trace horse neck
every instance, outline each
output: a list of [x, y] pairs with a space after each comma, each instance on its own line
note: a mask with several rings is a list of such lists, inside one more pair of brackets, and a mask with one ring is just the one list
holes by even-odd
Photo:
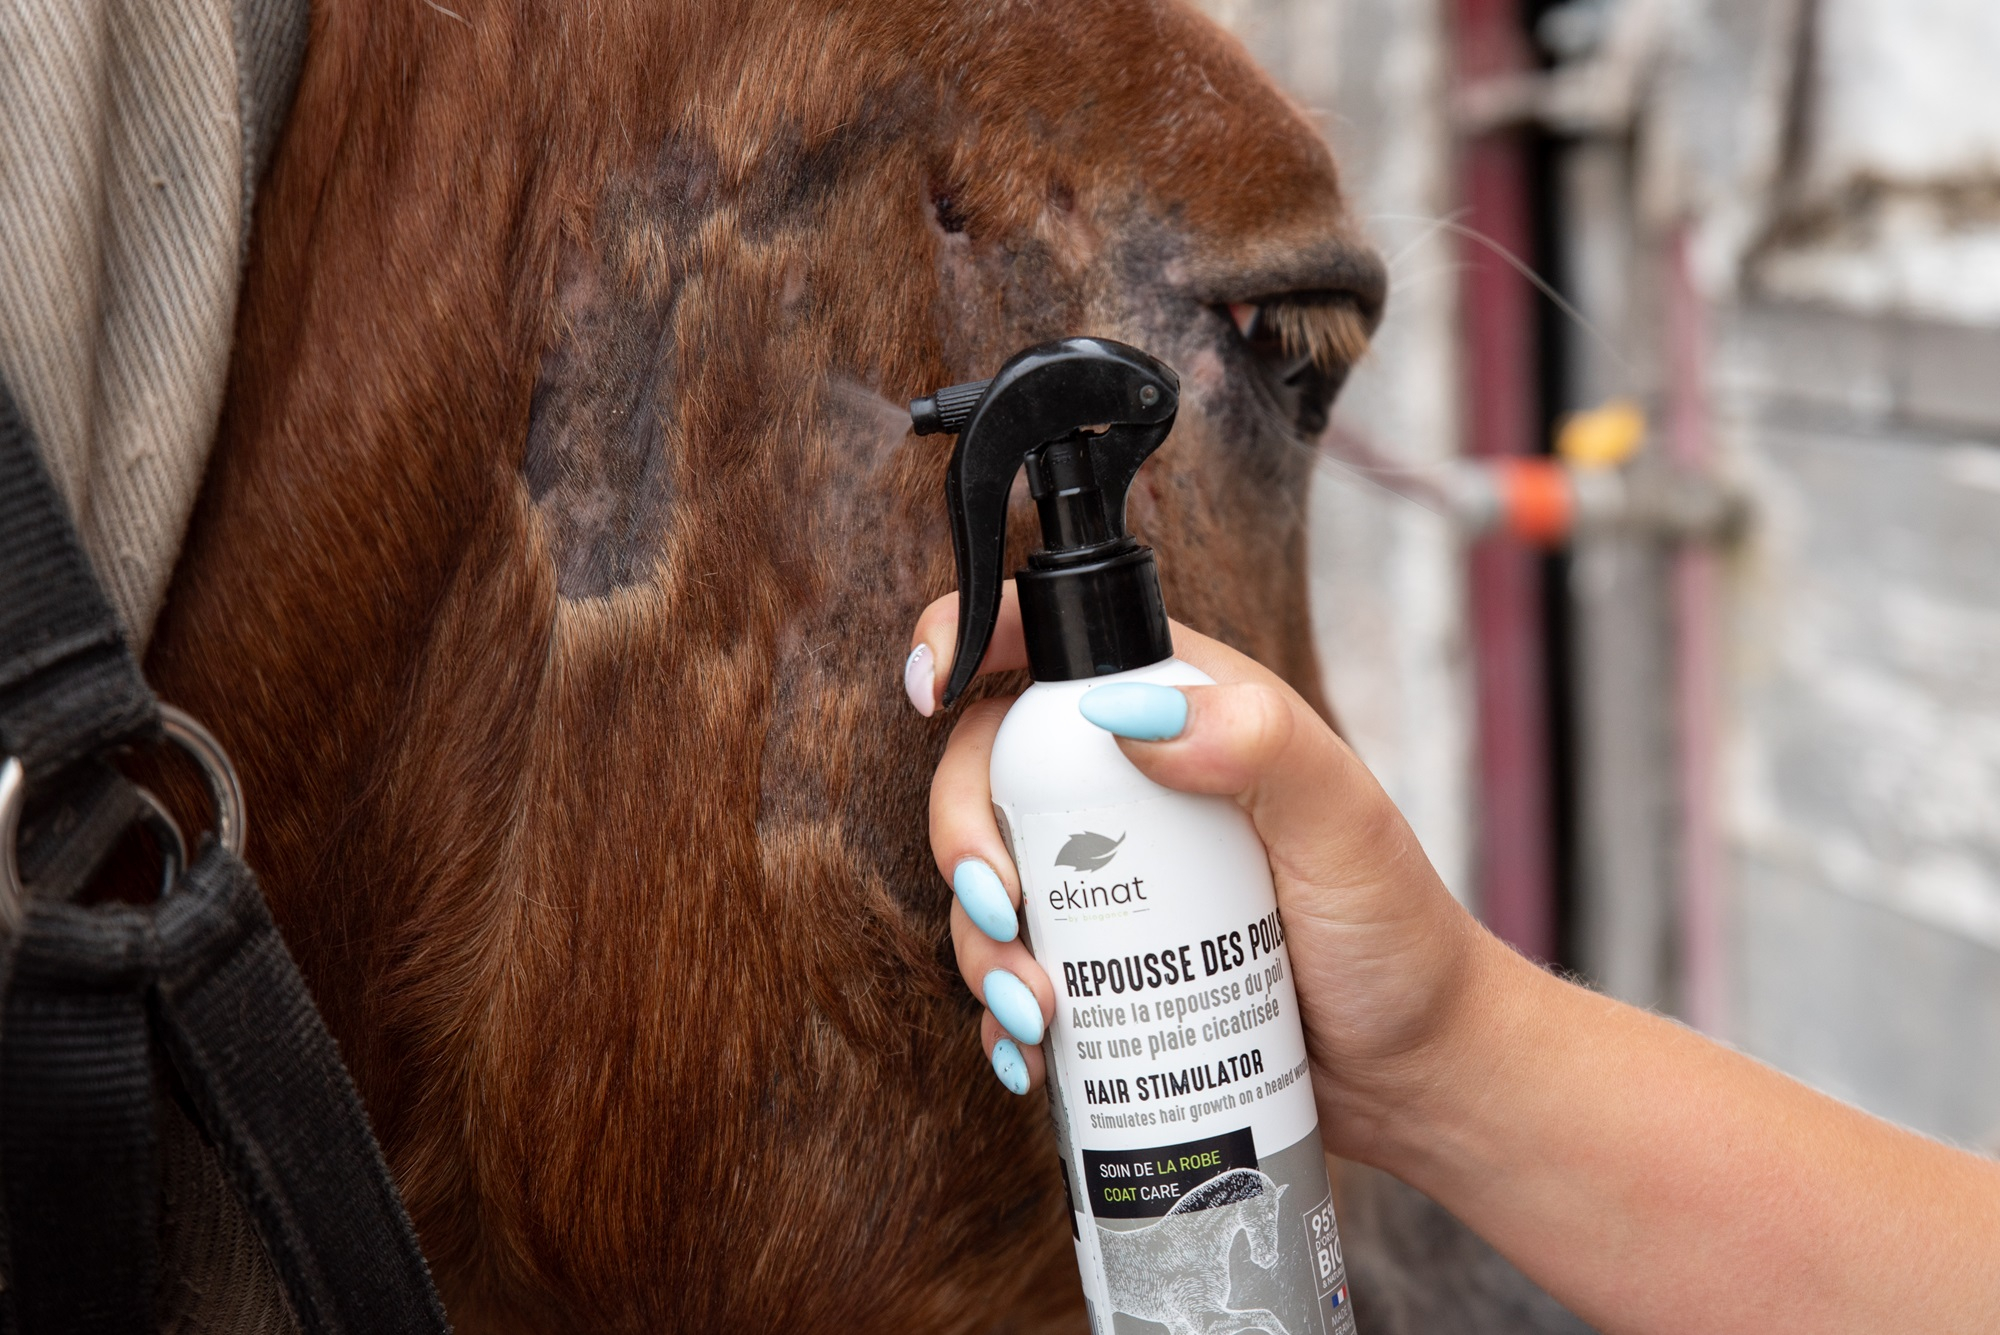
[[[365, 834], [372, 797], [399, 782], [388, 742], [419, 707], [423, 682], [456, 618], [484, 621], [483, 642], [461, 636], [461, 689], [485, 694], [502, 720], [530, 708], [532, 692], [504, 671], [547, 636], [552, 596], [534, 566], [516, 559], [527, 528], [509, 464], [531, 385], [526, 333], [540, 293], [521, 277], [544, 266], [554, 224], [523, 208], [522, 106], [498, 105], [477, 81], [491, 69], [451, 70], [444, 30], [416, 25], [406, 34], [410, 67], [370, 58], [370, 22], [395, 26], [394, 14], [335, 4], [316, 31], [287, 134], [260, 198], [219, 439], [147, 665], [160, 694], [205, 718], [234, 755], [252, 802], [249, 857], [351, 1060], [367, 1068], [376, 1024], [356, 1023], [385, 931], [410, 910]], [[465, 116], [483, 105], [492, 119], [481, 171], [455, 176], [456, 207], [446, 217], [434, 201], [437, 164], [454, 160]]]

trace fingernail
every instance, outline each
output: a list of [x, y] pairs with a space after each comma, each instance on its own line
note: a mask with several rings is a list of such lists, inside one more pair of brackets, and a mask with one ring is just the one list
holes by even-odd
[[1118, 736], [1136, 740], [1159, 741], [1177, 737], [1185, 726], [1188, 712], [1187, 696], [1174, 687], [1143, 683], [1119, 683], [1097, 687], [1086, 692], [1079, 701], [1079, 710], [1088, 721]]
[[1017, 1045], [1011, 1039], [1003, 1038], [996, 1042], [991, 1055], [992, 1064], [996, 1077], [1013, 1095], [1024, 1095], [1028, 1092], [1029, 1074], [1023, 1057]]
[[976, 927], [993, 940], [1001, 942], [1012, 941], [1019, 933], [1018, 917], [1004, 885], [993, 869], [980, 859], [968, 857], [960, 861], [953, 870], [953, 891]]
[[936, 706], [934, 675], [934, 657], [929, 645], [919, 643], [906, 658], [903, 676], [904, 686], [910, 702], [919, 714], [927, 718], [934, 714]]
[[1001, 1024], [1018, 1042], [1032, 1045], [1040, 1042], [1043, 1035], [1043, 1018], [1039, 1002], [1027, 985], [1009, 971], [995, 968], [984, 977], [983, 990], [986, 1006]]

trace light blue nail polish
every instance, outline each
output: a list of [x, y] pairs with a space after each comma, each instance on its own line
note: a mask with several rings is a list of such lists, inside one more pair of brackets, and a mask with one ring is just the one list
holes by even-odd
[[1024, 1044], [1038, 1044], [1043, 1036], [1043, 1019], [1040, 1004], [1026, 984], [1010, 972], [1002, 969], [995, 969], [986, 974], [983, 985], [984, 1000], [988, 1009], [1015, 1040]]
[[1079, 710], [1088, 721], [1118, 736], [1136, 740], [1159, 741], [1177, 737], [1185, 726], [1188, 712], [1187, 696], [1175, 687], [1146, 683], [1115, 683], [1088, 690], [1079, 701]]
[[996, 1077], [1014, 1095], [1024, 1095], [1028, 1092], [1029, 1074], [1023, 1057], [1017, 1045], [1010, 1039], [1002, 1038], [996, 1042], [992, 1052], [991, 1060]]
[[966, 858], [958, 863], [953, 873], [953, 889], [960, 903], [975, 926], [991, 939], [1001, 942], [1013, 941], [1019, 932], [1018, 915], [1004, 885], [991, 866], [976, 858]]

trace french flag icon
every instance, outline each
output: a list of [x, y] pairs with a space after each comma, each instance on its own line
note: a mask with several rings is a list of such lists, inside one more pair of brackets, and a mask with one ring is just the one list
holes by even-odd
[[1328, 1299], [1330, 1309], [1337, 1310], [1348, 1301], [1348, 1289], [1344, 1281], [1330, 1294]]

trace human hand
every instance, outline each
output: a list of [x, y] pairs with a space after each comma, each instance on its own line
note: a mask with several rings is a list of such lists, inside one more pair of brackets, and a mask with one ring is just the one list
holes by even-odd
[[[1362, 763], [1298, 694], [1255, 661], [1175, 623], [1175, 654], [1217, 680], [1214, 686], [1128, 688], [1126, 717], [1092, 719], [1120, 736], [1123, 753], [1147, 776], [1170, 789], [1232, 797], [1248, 812], [1267, 849], [1286, 932], [1327, 1145], [1358, 1158], [1376, 1129], [1429, 1083], [1451, 1040], [1454, 1018], [1475, 1001], [1482, 962], [1496, 943], [1449, 896], [1402, 817]], [[1039, 1043], [1054, 1012], [1055, 991], [1018, 936], [1019, 879], [993, 816], [988, 774], [992, 745], [1010, 700], [985, 700], [964, 710], [933, 780], [929, 828], [936, 864], [957, 891], [950, 922], [959, 970], [983, 1004], [980, 1037], [1004, 1085], [1024, 1094], [1046, 1074]], [[949, 594], [918, 618], [905, 682], [914, 705], [928, 715], [951, 666], [958, 598]], [[1010, 582], [982, 674], [1026, 666], [1017, 605]]]
[[[1447, 893], [1403, 820], [1364, 766], [1297, 694], [1250, 659], [1176, 624], [1175, 654], [1215, 678], [1215, 686], [1131, 685], [1085, 714], [1120, 737], [1121, 751], [1149, 778], [1172, 789], [1234, 798], [1267, 846], [1311, 1062], [1323, 1144], [1335, 1153], [1386, 1168], [1448, 1208], [1585, 1320], [1606, 1332], [2000, 1330], [2000, 1166], [1850, 1109], [1688, 1029], [1549, 975], [1484, 931]], [[979, 1032], [1004, 1084], [1024, 1094], [1045, 1075], [1038, 1043], [1055, 1010], [1055, 989], [1018, 938], [1019, 880], [991, 811], [988, 761], [1008, 700], [985, 700], [964, 710], [933, 780], [929, 829], [937, 865], [958, 890], [951, 925], [960, 972], [986, 1005]], [[905, 676], [913, 704], [928, 715], [949, 668], [958, 604], [947, 596], [921, 614]], [[982, 673], [1026, 665], [1011, 583]]]

